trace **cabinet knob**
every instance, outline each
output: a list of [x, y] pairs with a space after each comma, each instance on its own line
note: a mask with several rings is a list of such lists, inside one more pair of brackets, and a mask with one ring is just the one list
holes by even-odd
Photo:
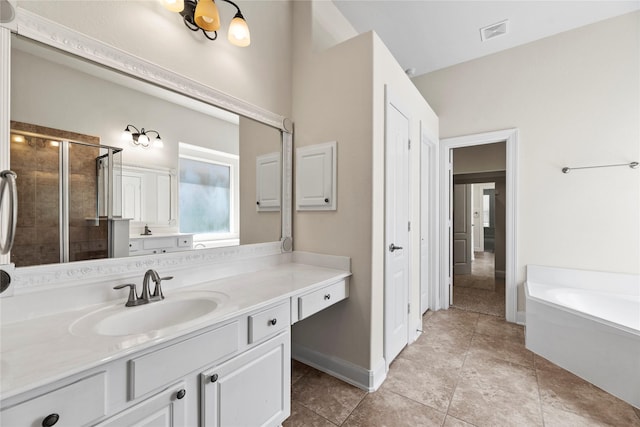
[[210, 378], [210, 382], [213, 383], [215, 383], [218, 379], [218, 374], [213, 374]]
[[185, 397], [186, 393], [187, 392], [183, 389], [180, 389], [177, 393], [176, 397], [178, 398], [176, 399], [183, 399]]
[[330, 294], [326, 294], [325, 296], [324, 294], [324, 299], [326, 300], [330, 300], [331, 296]]
[[258, 200], [256, 203], [259, 207], [260, 203]]
[[325, 203], [329, 203], [329, 199], [327, 198], [325, 198], [324, 201]]
[[276, 325], [277, 321], [277, 319], [275, 318], [268, 321], [270, 322], [267, 322], [271, 325]]
[[59, 414], [55, 413], [52, 413], [43, 419], [42, 424], [43, 427], [51, 427], [55, 425], [58, 421], [60, 417], [59, 418]]

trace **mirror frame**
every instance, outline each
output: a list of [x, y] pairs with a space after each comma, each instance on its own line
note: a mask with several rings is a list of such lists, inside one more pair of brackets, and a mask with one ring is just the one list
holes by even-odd
[[[289, 119], [207, 86], [66, 27], [18, 7], [14, 21], [0, 25], [0, 56], [4, 59], [0, 67], [0, 170], [10, 169], [10, 107], [11, 69], [11, 32], [17, 34], [139, 79], [249, 118], [280, 130], [282, 135], [282, 184], [281, 241], [233, 247], [215, 248], [136, 257], [115, 258], [28, 267], [6, 268], [12, 272], [14, 284], [12, 288], [23, 290], [58, 285], [71, 286], [81, 280], [96, 280], [107, 271], [117, 274], [138, 271], [140, 264], [152, 265], [156, 267], [173, 266], [183, 261], [209, 261], [242, 258], [250, 256], [276, 254], [292, 251], [292, 174], [293, 122]], [[10, 265], [9, 254], [0, 256], [0, 265]]]

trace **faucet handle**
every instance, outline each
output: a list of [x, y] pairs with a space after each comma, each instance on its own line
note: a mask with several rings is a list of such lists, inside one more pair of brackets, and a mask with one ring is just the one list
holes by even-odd
[[161, 286], [161, 282], [164, 280], [169, 280], [173, 279], [173, 276], [169, 276], [165, 277], [159, 278], [158, 279], [155, 283], [155, 288], [152, 297], [156, 300], [160, 300], [164, 299], [164, 297]]
[[130, 284], [123, 284], [115, 286], [113, 289], [122, 289], [128, 287], [130, 288], [129, 291], [128, 299], [125, 305], [127, 307], [139, 305], [143, 303], [141, 299], [140, 301], [137, 296], [136, 288], [136, 284], [128, 283]]

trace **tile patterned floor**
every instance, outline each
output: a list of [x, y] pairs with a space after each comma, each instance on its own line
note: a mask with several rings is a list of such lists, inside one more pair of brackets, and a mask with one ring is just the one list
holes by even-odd
[[501, 317], [505, 318], [505, 284], [504, 279], [495, 279], [495, 259], [493, 253], [485, 252], [475, 252], [475, 258], [471, 266], [471, 274], [467, 275], [454, 275], [453, 284], [453, 306], [458, 308]]
[[443, 426], [447, 427], [516, 426], [557, 426], [561, 427], [606, 426], [640, 427], [640, 411], [525, 349], [523, 327], [508, 323], [496, 317], [453, 308], [435, 313], [427, 312], [423, 319], [423, 334], [415, 343], [405, 349], [392, 364], [386, 380], [377, 392], [368, 393], [293, 360], [292, 377], [292, 414], [282, 425], [286, 427], [332, 427], [339, 426], [360, 427]]

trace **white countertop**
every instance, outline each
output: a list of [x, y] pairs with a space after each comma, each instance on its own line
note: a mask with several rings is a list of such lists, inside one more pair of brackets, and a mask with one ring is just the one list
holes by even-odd
[[[256, 272], [246, 273], [165, 292], [166, 300], [170, 299], [172, 294], [190, 290], [203, 290], [221, 292], [229, 296], [228, 300], [200, 323], [191, 323], [145, 334], [122, 336], [75, 336], [70, 331], [70, 326], [77, 319], [100, 308], [112, 305], [114, 303], [101, 304], [5, 325], [0, 330], [1, 345], [0, 354], [0, 395], [5, 399], [80, 372], [144, 349], [214, 325], [242, 314], [290, 297], [302, 294], [335, 282], [352, 275], [347, 271], [294, 263], [288, 263], [267, 268]], [[124, 307], [125, 299], [120, 302]]]

